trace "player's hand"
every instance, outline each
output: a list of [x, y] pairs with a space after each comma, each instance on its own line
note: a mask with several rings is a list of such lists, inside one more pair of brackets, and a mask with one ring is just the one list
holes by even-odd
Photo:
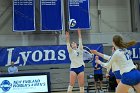
[[97, 70], [97, 67], [95, 67], [93, 68]]
[[99, 60], [95, 60], [95, 63], [97, 64], [101, 64], [103, 63]]
[[97, 68], [97, 70], [100, 70], [100, 68]]
[[90, 51], [94, 54], [97, 54], [97, 50], [92, 50]]
[[97, 64], [101, 64], [103, 62], [100, 61], [98, 56], [95, 56], [95, 63]]
[[112, 47], [112, 52], [116, 51], [115, 50], [115, 47]]
[[111, 76], [108, 74], [106, 74], [106, 78], [109, 78]]

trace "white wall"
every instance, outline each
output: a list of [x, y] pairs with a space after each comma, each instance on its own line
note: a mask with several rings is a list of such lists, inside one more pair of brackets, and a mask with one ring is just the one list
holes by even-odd
[[131, 32], [131, 20], [130, 5], [130, 1], [128, 0], [99, 0], [99, 8], [101, 11], [101, 32]]

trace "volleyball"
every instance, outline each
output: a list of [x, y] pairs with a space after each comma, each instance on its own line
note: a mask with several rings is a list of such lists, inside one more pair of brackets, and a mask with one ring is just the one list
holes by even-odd
[[76, 20], [74, 19], [70, 19], [69, 21], [69, 25], [70, 27], [74, 27], [76, 24]]

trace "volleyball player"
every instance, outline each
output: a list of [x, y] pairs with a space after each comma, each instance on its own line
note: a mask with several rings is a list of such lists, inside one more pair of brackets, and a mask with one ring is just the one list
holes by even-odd
[[70, 83], [68, 87], [67, 93], [72, 93], [72, 90], [75, 83], [76, 78], [78, 79], [78, 83], [80, 88], [80, 93], [84, 93], [84, 71], [85, 63], [83, 61], [83, 48], [81, 35], [81, 31], [78, 29], [79, 42], [79, 46], [76, 46], [78, 45], [74, 42], [73, 42], [70, 44], [69, 32], [66, 32], [66, 38], [67, 48], [71, 62], [70, 71], [70, 81], [69, 81]]
[[[116, 81], [118, 85], [121, 80], [121, 76], [119, 67], [114, 61], [111, 66], [107, 68], [107, 72], [106, 75], [108, 75], [110, 70], [112, 69], [113, 74], [114, 73], [116, 80]], [[92, 50], [91, 52], [105, 59], [106, 60], [108, 60], [112, 57], [105, 54], [103, 54], [95, 50]], [[129, 87], [128, 93], [135, 93], [134, 89], [131, 87], [130, 89]], [[115, 49], [115, 47], [112, 47], [112, 53], [114, 53]]]
[[[112, 64], [107, 70], [107, 75], [112, 67], [112, 71], [115, 75], [117, 83], [119, 83], [121, 79], [120, 70], [118, 66], [114, 63], [112, 63]], [[105, 60], [109, 60], [111, 56], [109, 56], [105, 54], [103, 54], [95, 50], [92, 50], [92, 54], [93, 53], [105, 59]], [[112, 53], [116, 50], [114, 49], [116, 48], [112, 47]]]
[[116, 50], [115, 50], [108, 63], [104, 63], [99, 60], [97, 56], [96, 59], [96, 61], [97, 63], [102, 65], [104, 67], [108, 68], [114, 63], [119, 67], [121, 76], [121, 80], [118, 85], [116, 89], [116, 93], [127, 93], [129, 88], [131, 88], [132, 85], [135, 89], [136, 89], [137, 93], [140, 93], [140, 71], [137, 70], [136, 67], [133, 62], [131, 58], [131, 53], [125, 48], [127, 48], [135, 44], [136, 43], [135, 41], [129, 42], [124, 42], [122, 37], [118, 35], [116, 35], [113, 37], [113, 41], [112, 43]]

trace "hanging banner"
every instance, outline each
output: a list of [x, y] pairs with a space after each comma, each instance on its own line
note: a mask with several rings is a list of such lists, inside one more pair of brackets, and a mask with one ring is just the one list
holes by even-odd
[[40, 12], [41, 16], [40, 14], [41, 20], [40, 24], [41, 22], [41, 31], [59, 31], [63, 30], [63, 29], [62, 25], [63, 27], [62, 23], [63, 24], [62, 20], [63, 22], [62, 17], [63, 19], [62, 12], [62, 3], [61, 5], [62, 1], [61, 3], [62, 0], [40, 0], [40, 10], [41, 14]]
[[24, 32], [35, 31], [35, 0], [13, 0], [13, 31], [16, 32]]
[[[20, 66], [31, 65], [35, 65], [52, 64], [64, 64], [69, 63], [71, 62], [69, 58], [69, 56], [66, 45], [57, 45], [55, 46], [36, 46], [28, 47], [30, 46], [24, 47], [17, 47], [5, 48], [1, 48], [0, 51], [0, 66], [9, 66], [11, 63], [11, 61], [14, 61], [16, 65]], [[84, 45], [89, 48], [91, 49], [89, 50], [95, 49], [99, 51], [100, 52], [102, 52], [103, 47], [102, 44], [87, 44], [89, 45]]]
[[89, 0], [68, 0], [68, 7], [69, 11], [68, 9], [69, 13], [69, 28], [70, 30], [74, 30], [79, 28], [82, 29], [90, 29], [91, 26], [90, 21], [89, 6]]
[[140, 60], [140, 42], [135, 45], [127, 49], [131, 50], [132, 54], [132, 56], [131, 56], [133, 60]]

